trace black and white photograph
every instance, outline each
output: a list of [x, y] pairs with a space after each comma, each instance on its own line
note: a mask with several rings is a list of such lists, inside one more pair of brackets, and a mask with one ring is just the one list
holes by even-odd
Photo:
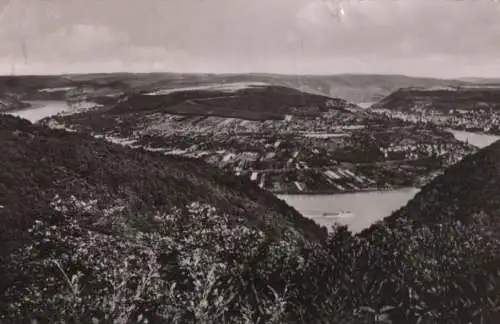
[[180, 323], [228, 324], [353, 324], [500, 323], [500, 1], [492, 0], [0, 0], [0, 324], [130, 324]]

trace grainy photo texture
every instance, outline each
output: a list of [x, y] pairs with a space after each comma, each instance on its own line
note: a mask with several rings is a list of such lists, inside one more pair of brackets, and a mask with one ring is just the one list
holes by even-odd
[[84, 323], [105, 324], [197, 323], [201, 324], [362, 323], [500, 323], [500, 193], [500, 1], [485, 0], [0, 0], [0, 324]]

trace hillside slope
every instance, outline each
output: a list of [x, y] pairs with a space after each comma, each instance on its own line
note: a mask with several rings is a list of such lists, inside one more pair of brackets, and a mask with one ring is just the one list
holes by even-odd
[[444, 113], [448, 113], [449, 110], [462, 110], [489, 109], [498, 110], [500, 107], [500, 86], [490, 87], [476, 86], [478, 87], [443, 87], [433, 88], [403, 88], [399, 89], [374, 105], [373, 108], [404, 111], [408, 111], [424, 109]]
[[[0, 322], [19, 323], [36, 319], [42, 322], [94, 322], [93, 316], [107, 322], [126, 323], [149, 312], [142, 304], [150, 301], [149, 307], [160, 304], [170, 309], [156, 309], [156, 317], [168, 322], [171, 314], [182, 314], [181, 319], [199, 315], [187, 302], [203, 297], [191, 286], [209, 278], [224, 265], [235, 265], [234, 271], [245, 271], [247, 262], [260, 263], [259, 253], [266, 253], [262, 249], [280, 249], [285, 245], [326, 239], [326, 231], [269, 193], [263, 191], [250, 181], [230, 175], [199, 161], [126, 148], [84, 135], [48, 129], [18, 118], [5, 115], [0, 117], [0, 238]], [[176, 298], [167, 294], [175, 286], [164, 286], [171, 283], [178, 284], [179, 293]], [[190, 291], [194, 296], [180, 297]], [[240, 282], [237, 287], [244, 288], [245, 282]], [[215, 298], [222, 297], [215, 291]]]
[[[396, 322], [414, 322], [418, 320], [426, 322], [494, 323], [499, 321], [500, 299], [500, 176], [500, 142], [496, 142], [450, 167], [442, 174], [426, 185], [421, 190], [409, 203], [385, 219], [363, 231], [357, 237], [359, 246], [351, 250], [356, 256], [350, 257], [359, 261], [358, 267], [367, 269], [369, 282], [377, 283], [370, 288], [379, 290], [372, 293], [371, 301], [363, 302], [378, 310], [383, 305], [400, 305], [388, 311]], [[359, 276], [366, 272], [360, 270]]]
[[464, 84], [463, 81], [403, 76], [405, 75], [374, 75], [352, 74], [344, 74], [342, 75], [320, 76], [290, 76], [274, 75], [263, 77], [263, 80], [276, 84], [293, 87], [305, 91], [324, 94], [329, 96], [342, 98], [356, 103], [373, 102], [381, 99], [396, 90], [402, 87], [423, 87], [446, 86]]
[[[156, 92], [143, 93], [129, 96], [117, 103], [109, 112], [118, 114], [130, 111], [139, 112], [158, 112], [182, 115], [214, 116], [252, 120], [284, 119], [286, 114], [301, 116], [317, 116], [328, 109], [327, 103], [332, 107], [340, 109], [353, 108], [357, 106], [344, 100], [331, 98], [324, 96], [305, 93], [292, 88], [272, 86], [266, 84], [260, 85], [231, 83], [226, 86], [230, 89], [225, 89], [224, 86], [213, 86], [171, 89], [160, 90]], [[231, 89], [230, 86], [241, 86], [241, 88]]]
[[466, 157], [459, 163], [445, 170], [443, 174], [427, 185], [404, 207], [389, 217], [386, 222], [393, 222], [401, 218], [412, 220], [428, 224], [455, 221], [459, 221], [466, 224], [474, 222], [473, 215], [481, 214], [488, 226], [488, 231], [494, 232], [496, 237], [500, 237], [500, 190], [498, 177], [500, 173], [500, 142], [496, 142], [476, 153]]
[[[423, 188], [422, 193], [388, 219], [353, 237], [344, 227], [337, 228], [324, 242], [313, 242], [323, 232], [284, 204], [247, 181], [232, 177], [201, 162], [124, 148], [82, 135], [50, 130], [21, 119], [0, 116], [0, 244], [0, 321], [8, 323], [41, 322], [59, 323], [66, 322], [162, 323], [167, 322], [232, 323], [248, 322], [283, 323], [404, 323], [498, 323], [500, 307], [500, 242], [496, 226], [500, 143], [495, 144], [461, 162]], [[312, 240], [302, 239], [298, 232]]]
[[1, 227], [2, 238], [16, 228], [20, 230], [32, 225], [34, 220], [55, 213], [51, 205], [59, 200], [68, 206], [76, 204], [81, 209], [77, 215], [90, 224], [105, 220], [100, 213], [106, 210], [120, 210], [116, 217], [126, 223], [139, 223], [145, 226], [159, 212], [166, 212], [176, 207], [181, 207], [193, 201], [212, 204], [223, 212], [245, 217], [247, 225], [273, 231], [293, 227], [307, 237], [319, 239], [324, 232], [311, 221], [306, 219], [269, 193], [263, 191], [249, 181], [229, 175], [202, 162], [184, 158], [163, 156], [155, 153], [129, 149], [87, 136], [52, 130], [31, 124], [27, 121], [8, 116], [0, 116], [0, 154], [2, 158], [0, 173], [0, 214], [3, 223]]

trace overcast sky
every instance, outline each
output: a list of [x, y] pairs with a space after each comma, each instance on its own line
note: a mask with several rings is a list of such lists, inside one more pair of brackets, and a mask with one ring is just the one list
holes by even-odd
[[225, 73], [240, 72], [270, 72], [296, 74], [381, 73], [444, 77], [478, 76], [483, 77], [500, 77], [500, 3], [493, 0], [9, 0], [0, 0], [0, 74], [42, 74], [125, 71], [138, 72], [156, 71]]

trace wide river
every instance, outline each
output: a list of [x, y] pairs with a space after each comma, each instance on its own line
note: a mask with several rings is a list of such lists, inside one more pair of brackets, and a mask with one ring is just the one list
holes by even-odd
[[[312, 219], [321, 225], [325, 226], [329, 229], [335, 223], [346, 225], [353, 231], [357, 232], [388, 215], [392, 212], [403, 206], [418, 192], [418, 188], [406, 188], [397, 190], [365, 192], [346, 194], [318, 195], [279, 195], [278, 197], [284, 200], [290, 205], [307, 217]], [[346, 212], [341, 217], [329, 216], [323, 216], [323, 213], [338, 213]]]
[[46, 117], [55, 115], [61, 112], [64, 112], [70, 110], [70, 108], [66, 102], [67, 101], [58, 101], [41, 100], [37, 101], [26, 101], [33, 105], [30, 108], [16, 111], [9, 112], [9, 114], [23, 118], [24, 118], [34, 123]]
[[[329, 227], [335, 223], [348, 225], [352, 231], [357, 232], [369, 226], [375, 222], [389, 215], [394, 211], [405, 205], [418, 192], [418, 188], [405, 188], [391, 191], [371, 192], [365, 192], [349, 194], [321, 195], [279, 195], [278, 197], [284, 200], [304, 215], [311, 218], [320, 224]], [[28, 109], [18, 111], [10, 112], [10, 114], [22, 117], [34, 122], [52, 115], [69, 110], [68, 104], [62, 101], [32, 101], [33, 107]], [[499, 139], [500, 136], [486, 135], [460, 131], [451, 131], [457, 139], [468, 142], [479, 147], [484, 147]], [[341, 213], [346, 212], [343, 217], [324, 216], [324, 213]]]
[[471, 144], [480, 148], [487, 146], [500, 139], [500, 136], [475, 133], [474, 133], [463, 131], [447, 130], [454, 134], [455, 138], [461, 141], [466, 142], [466, 141], [470, 144]]

